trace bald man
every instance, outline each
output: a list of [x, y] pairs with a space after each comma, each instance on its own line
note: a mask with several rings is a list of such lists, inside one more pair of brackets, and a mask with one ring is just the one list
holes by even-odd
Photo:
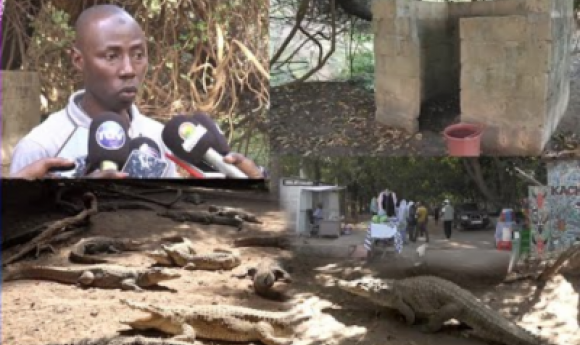
[[[107, 111], [119, 114], [121, 120], [129, 125], [129, 134], [131, 138], [142, 136], [153, 139], [161, 150], [162, 158], [168, 150], [161, 138], [163, 128], [162, 124], [141, 114], [134, 104], [135, 99], [148, 69], [147, 40], [140, 26], [129, 13], [114, 5], [98, 5], [87, 9], [80, 15], [75, 25], [76, 37], [72, 51], [72, 62], [75, 68], [82, 73], [84, 88], [72, 94], [66, 107], [58, 112], [52, 114], [42, 123], [25, 136], [15, 147], [10, 170], [11, 175], [15, 175], [24, 168], [39, 160], [59, 156], [61, 150], [76, 129], [81, 133], [87, 133], [92, 119]], [[240, 155], [233, 154], [225, 158], [227, 162], [235, 164], [250, 177], [258, 178], [262, 177], [262, 171], [250, 160]], [[168, 162], [169, 166], [163, 177], [178, 177], [175, 166], [172, 162]], [[65, 157], [74, 160], [84, 157], [89, 147], [82, 147], [76, 157]], [[111, 177], [111, 173], [97, 172], [92, 177]], [[126, 177], [120, 173], [118, 177]]]

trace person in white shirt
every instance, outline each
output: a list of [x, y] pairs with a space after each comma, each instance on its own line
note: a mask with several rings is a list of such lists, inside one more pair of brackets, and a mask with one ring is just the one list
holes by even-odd
[[444, 232], [447, 239], [450, 239], [452, 232], [452, 226], [454, 218], [454, 209], [452, 205], [450, 204], [449, 200], [445, 200], [444, 202], [444, 206], [441, 211], [444, 228]]
[[[129, 125], [129, 137], [145, 136], [155, 141], [160, 148], [162, 158], [168, 150], [161, 138], [163, 124], [147, 117], [140, 113], [134, 102], [148, 69], [147, 42], [145, 35], [140, 26], [133, 17], [120, 7], [113, 5], [97, 5], [83, 11], [75, 24], [76, 38], [72, 51], [72, 64], [83, 76], [84, 88], [72, 94], [65, 108], [51, 115], [22, 139], [15, 147], [10, 168], [10, 175], [15, 176], [24, 168], [39, 160], [55, 157], [77, 127], [88, 129], [92, 120], [104, 112], [113, 112], [119, 114], [119, 119]], [[251, 178], [262, 178], [262, 171], [250, 160], [238, 154], [232, 154], [223, 159], [229, 163], [234, 164]], [[179, 177], [174, 163], [170, 161], [164, 177]], [[124, 174], [114, 174], [102, 172], [95, 172], [92, 177], [125, 177]]]

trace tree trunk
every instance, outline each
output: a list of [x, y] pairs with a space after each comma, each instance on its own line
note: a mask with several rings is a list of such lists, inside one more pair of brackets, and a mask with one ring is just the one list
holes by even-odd
[[477, 186], [480, 191], [486, 199], [495, 204], [499, 202], [498, 196], [493, 193], [484, 179], [482, 171], [480, 162], [478, 158], [467, 158], [462, 160], [465, 169], [467, 173], [472, 180]]
[[269, 159], [270, 162], [269, 167], [269, 174], [270, 172], [269, 181], [269, 186], [270, 192], [272, 196], [275, 200], [279, 200], [279, 185], [282, 173], [281, 168], [280, 160], [277, 154], [271, 153]]

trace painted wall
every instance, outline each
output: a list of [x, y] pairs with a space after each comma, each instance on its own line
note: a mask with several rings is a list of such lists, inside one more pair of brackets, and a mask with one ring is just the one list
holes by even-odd
[[530, 219], [532, 223], [532, 254], [538, 255], [544, 252], [551, 252], [565, 249], [580, 237], [580, 161], [561, 161], [548, 164], [548, 187], [529, 187]]

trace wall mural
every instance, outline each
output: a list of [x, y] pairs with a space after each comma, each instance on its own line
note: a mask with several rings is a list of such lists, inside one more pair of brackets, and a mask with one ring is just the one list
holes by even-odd
[[531, 227], [530, 254], [534, 256], [540, 256], [564, 250], [574, 243], [580, 236], [580, 161], [561, 161], [548, 163], [548, 187], [529, 187], [528, 213]]

